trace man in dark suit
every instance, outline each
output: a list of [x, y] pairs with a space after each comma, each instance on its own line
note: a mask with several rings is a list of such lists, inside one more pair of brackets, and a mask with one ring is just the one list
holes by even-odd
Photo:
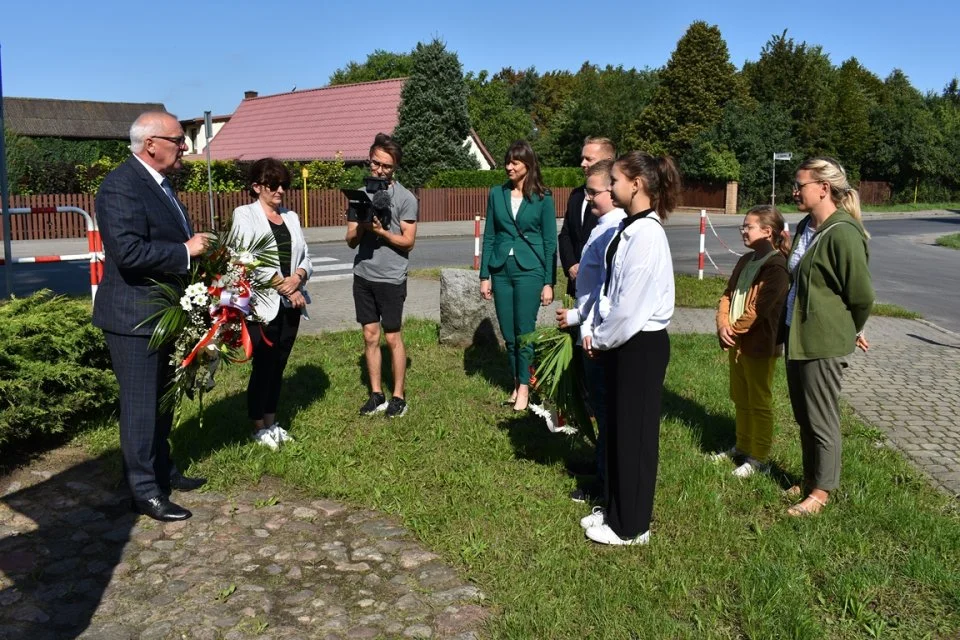
[[[597, 225], [597, 217], [589, 213], [584, 194], [584, 187], [580, 186], [572, 191], [568, 200], [562, 228], [558, 238], [560, 260], [565, 273], [568, 277], [567, 294], [575, 299], [575, 284], [582, 250], [592, 230]], [[582, 148], [580, 165], [585, 175], [588, 168], [602, 159], [615, 159], [615, 147], [610, 139], [602, 137], [586, 137]]]
[[180, 287], [180, 278], [189, 272], [190, 260], [205, 251], [207, 236], [193, 233], [185, 208], [177, 199], [165, 175], [180, 168], [185, 142], [182, 127], [172, 114], [147, 111], [134, 122], [130, 130], [132, 156], [106, 177], [96, 197], [95, 210], [105, 252], [104, 276], [96, 296], [92, 322], [104, 332], [120, 391], [120, 433], [125, 475], [133, 495], [133, 509], [160, 521], [184, 520], [192, 514], [169, 500], [171, 489], [192, 490], [204, 484], [205, 479], [183, 477], [171, 459], [168, 439], [173, 414], [160, 411], [159, 402], [172, 376], [171, 349], [150, 350], [148, 343], [156, 322], [141, 324], [158, 309], [153, 303], [158, 281]]

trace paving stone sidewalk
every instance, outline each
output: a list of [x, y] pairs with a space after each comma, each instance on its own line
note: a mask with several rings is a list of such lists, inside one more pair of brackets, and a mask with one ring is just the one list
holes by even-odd
[[485, 595], [415, 541], [411, 533], [392, 520], [372, 511], [353, 509], [336, 502], [289, 495], [278, 482], [267, 479], [254, 489], [230, 496], [212, 492], [174, 495], [174, 499], [189, 507], [195, 516], [186, 522], [164, 524], [130, 513], [127, 489], [117, 489], [118, 465], [89, 459], [82, 452], [67, 448], [54, 451], [30, 466], [0, 480], [0, 638], [6, 640], [83, 638], [93, 640], [151, 640], [182, 639], [215, 640], [321, 638], [476, 638], [489, 609], [481, 604]]

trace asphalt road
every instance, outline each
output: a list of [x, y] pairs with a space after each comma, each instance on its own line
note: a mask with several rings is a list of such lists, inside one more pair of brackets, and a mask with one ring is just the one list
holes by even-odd
[[[933, 240], [943, 234], [960, 232], [960, 215], [924, 218], [874, 219], [865, 222], [871, 237], [871, 269], [878, 301], [898, 304], [921, 313], [928, 321], [960, 334], [960, 289], [954, 279], [960, 274], [960, 251], [936, 246]], [[17, 295], [25, 295], [46, 286], [60, 293], [81, 294], [89, 292], [89, 270], [85, 263], [54, 263], [31, 265], [14, 265], [14, 290]], [[424, 237], [419, 239], [411, 256], [411, 268], [471, 265], [473, 257], [473, 237]], [[708, 229], [706, 248], [717, 268], [707, 261], [705, 271], [708, 275], [729, 274], [738, 257], [730, 251], [743, 252], [744, 248], [733, 220], [723, 217], [723, 223], [715, 228], [716, 236]], [[323, 243], [310, 246], [317, 277], [328, 279], [349, 277], [354, 252], [343, 243]], [[667, 230], [676, 270], [683, 273], [697, 273], [699, 241], [698, 228], [688, 225], [667, 224]]]

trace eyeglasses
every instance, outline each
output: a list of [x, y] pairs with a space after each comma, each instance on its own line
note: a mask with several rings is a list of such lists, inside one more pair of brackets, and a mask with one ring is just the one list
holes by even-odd
[[384, 163], [371, 159], [368, 162], [371, 169], [387, 171], [391, 171], [395, 168], [395, 164]]
[[809, 184], [821, 183], [825, 181], [819, 180], [810, 181], [801, 183], [797, 182], [794, 182], [793, 187], [793, 191], [797, 192], [801, 190], [805, 186]]
[[276, 191], [281, 187], [285, 190], [289, 190], [290, 186], [290, 182], [273, 182], [271, 183], [261, 183], [260, 182], [261, 186], [265, 187], [271, 191]]
[[738, 227], [739, 231], [742, 233], [759, 227], [759, 225], [750, 224], [748, 225], [742, 225]]
[[175, 144], [178, 147], [185, 145], [186, 137], [182, 135], [178, 137], [164, 136], [154, 135], [149, 137], [153, 138], [165, 140]]
[[593, 190], [595, 189], [585, 188], [585, 195], [586, 199], [591, 200], [597, 197], [603, 193], [607, 193], [611, 192], [611, 189]]

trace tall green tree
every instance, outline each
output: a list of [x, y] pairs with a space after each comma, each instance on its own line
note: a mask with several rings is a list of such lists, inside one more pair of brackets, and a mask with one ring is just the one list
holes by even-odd
[[922, 180], [936, 180], [942, 173], [947, 158], [943, 146], [943, 132], [938, 128], [936, 119], [926, 103], [922, 94], [911, 85], [906, 75], [896, 68], [884, 81], [884, 90], [871, 113], [871, 139], [864, 165], [865, 176], [892, 182], [900, 200], [910, 199]]
[[656, 153], [667, 153], [679, 157], [690, 148], [695, 138], [718, 122], [727, 103], [746, 94], [745, 90], [734, 66], [730, 61], [728, 49], [718, 27], [697, 20], [692, 24], [681, 39], [666, 66], [660, 74], [659, 83], [651, 101], [634, 124], [626, 142], [631, 146]]
[[403, 148], [403, 161], [399, 175], [402, 182], [409, 187], [419, 187], [438, 171], [453, 169], [476, 169], [479, 165], [464, 144], [469, 135], [470, 121], [467, 105], [467, 87], [457, 54], [448, 50], [442, 41], [435, 39], [428, 44], [418, 43], [412, 54], [411, 73], [402, 90], [398, 124], [393, 134]]
[[774, 36], [763, 47], [758, 61], [745, 63], [743, 71], [751, 96], [761, 103], [777, 105], [790, 114], [794, 140], [799, 147], [795, 151], [803, 155], [810, 155], [826, 153], [837, 154], [833, 144], [837, 137], [834, 131], [834, 67], [820, 46], [797, 43], [785, 31], [781, 34]]
[[574, 166], [578, 164], [582, 141], [588, 136], [601, 136], [610, 138], [618, 148], [626, 150], [625, 139], [630, 127], [650, 101], [657, 87], [658, 75], [656, 71], [645, 69], [640, 71], [607, 65], [603, 70], [586, 61], [574, 77], [575, 83], [573, 91], [561, 109], [557, 111], [548, 126], [546, 139], [542, 145], [544, 161], [554, 166]]
[[482, 71], [477, 75], [469, 74], [464, 78], [469, 89], [468, 108], [471, 124], [485, 146], [499, 164], [502, 160], [509, 146], [514, 140], [531, 138], [533, 126], [530, 116], [511, 102], [506, 83], [501, 80], [488, 78], [488, 71]]
[[395, 53], [377, 49], [368, 55], [366, 61], [362, 63], [351, 61], [344, 67], [336, 70], [330, 77], [329, 85], [339, 85], [406, 77], [410, 75], [412, 64], [411, 53]]

